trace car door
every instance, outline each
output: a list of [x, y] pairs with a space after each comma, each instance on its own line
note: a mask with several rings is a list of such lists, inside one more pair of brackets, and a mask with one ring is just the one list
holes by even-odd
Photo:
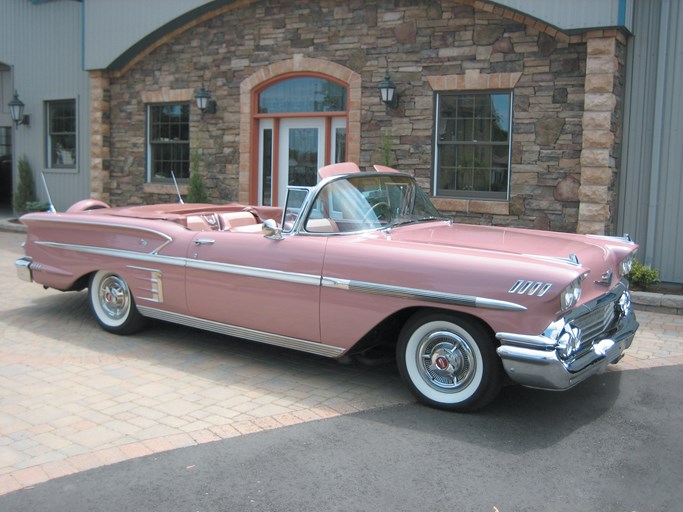
[[226, 324], [308, 341], [320, 342], [319, 307], [321, 276], [326, 241], [326, 237], [290, 235], [280, 240], [268, 239], [259, 232], [209, 232], [197, 233], [189, 247], [187, 262], [187, 297], [189, 310], [192, 316]]

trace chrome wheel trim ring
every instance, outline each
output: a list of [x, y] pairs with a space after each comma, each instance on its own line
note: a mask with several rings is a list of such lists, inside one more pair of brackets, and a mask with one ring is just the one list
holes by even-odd
[[427, 334], [419, 341], [416, 353], [417, 359], [417, 368], [422, 379], [432, 388], [440, 392], [451, 393], [460, 392], [471, 383], [477, 372], [477, 359], [469, 342], [464, 338], [452, 332], [444, 330], [437, 330]]
[[127, 317], [130, 309], [130, 292], [124, 280], [114, 274], [110, 274], [103, 278], [98, 287], [98, 300], [101, 311], [110, 319], [115, 322], [123, 320]]

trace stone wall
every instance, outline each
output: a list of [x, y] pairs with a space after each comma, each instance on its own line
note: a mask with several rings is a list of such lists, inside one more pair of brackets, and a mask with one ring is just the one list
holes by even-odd
[[[434, 90], [514, 89], [511, 190], [510, 201], [477, 201], [437, 198], [437, 207], [465, 222], [499, 225], [513, 225], [574, 232], [578, 227], [582, 200], [589, 205], [584, 230], [611, 231], [619, 142], [619, 88], [623, 80], [623, 57], [616, 58], [616, 65], [608, 71], [612, 79], [609, 135], [583, 131], [604, 116], [595, 115], [585, 89], [605, 86], [588, 80], [587, 71], [596, 52], [611, 51], [598, 41], [594, 46], [587, 34], [569, 36], [525, 16], [485, 2], [469, 0], [386, 1], [352, 0], [342, 5], [329, 0], [301, 5], [283, 0], [241, 1], [238, 8], [223, 9], [158, 42], [121, 72], [109, 74], [110, 118], [108, 155], [111, 162], [109, 200], [114, 204], [155, 202], [176, 199], [168, 186], [145, 184], [145, 97], [159, 97], [177, 90], [192, 91], [204, 83], [218, 103], [218, 113], [202, 118], [194, 106], [191, 113], [191, 146], [201, 152], [208, 193], [212, 201], [246, 200], [251, 163], [245, 163], [243, 104], [251, 96], [240, 87], [263, 70], [281, 62], [304, 58], [331, 62], [359, 76], [359, 111], [360, 137], [354, 133], [361, 167], [382, 162], [383, 137], [390, 139], [395, 168], [414, 174], [427, 191], [430, 187], [433, 161]], [[387, 69], [400, 95], [399, 108], [388, 111], [378, 98], [378, 86]], [[593, 143], [608, 151], [607, 166], [592, 166], [586, 148]], [[613, 54], [622, 55], [623, 45], [615, 33], [606, 31], [592, 36], [613, 41]], [[595, 178], [605, 190], [590, 189]], [[595, 213], [595, 204], [607, 206]], [[609, 169], [609, 184], [604, 184]]]

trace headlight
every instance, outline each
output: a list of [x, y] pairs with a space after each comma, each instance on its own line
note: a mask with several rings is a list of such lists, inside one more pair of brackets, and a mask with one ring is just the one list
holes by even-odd
[[626, 290], [621, 296], [618, 302], [619, 311], [623, 316], [627, 315], [631, 313], [631, 306], [630, 293]]
[[557, 349], [559, 356], [563, 359], [568, 359], [579, 350], [581, 343], [581, 333], [580, 329], [571, 326], [571, 324], [566, 324], [563, 328], [557, 340]]
[[620, 262], [619, 267], [619, 272], [621, 277], [628, 275], [631, 271], [633, 267], [634, 262], [634, 258], [633, 253], [628, 255], [625, 259]]
[[561, 306], [563, 311], [567, 310], [577, 304], [581, 296], [581, 287], [580, 280], [581, 279], [577, 278], [568, 286], [563, 290], [560, 296]]

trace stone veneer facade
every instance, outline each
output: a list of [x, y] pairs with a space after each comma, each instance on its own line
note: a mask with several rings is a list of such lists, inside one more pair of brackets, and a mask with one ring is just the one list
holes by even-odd
[[[614, 231], [626, 38], [615, 29], [568, 35], [525, 15], [484, 1], [464, 0], [400, 1], [352, 0], [344, 5], [330, 0], [302, 5], [284, 0], [240, 0], [190, 21], [145, 48], [118, 71], [91, 71], [92, 195], [115, 204], [175, 201], [175, 190], [167, 185], [146, 183], [146, 104], [168, 101], [192, 101], [193, 91], [204, 82], [218, 104], [218, 113], [201, 117], [193, 104], [190, 118], [191, 147], [201, 152], [205, 180], [212, 202], [248, 201], [254, 185], [252, 154], [252, 102], [258, 86], [287, 73], [302, 72], [323, 74], [345, 82], [349, 89], [348, 158], [365, 167], [382, 161], [382, 137], [389, 136], [395, 168], [411, 173], [429, 190], [433, 163], [434, 93], [441, 91], [513, 90], [513, 117], [511, 189], [509, 201], [493, 201], [434, 198], [436, 206], [464, 222], [604, 234]], [[378, 97], [378, 86], [387, 68], [401, 98], [398, 109], [386, 110]]]

